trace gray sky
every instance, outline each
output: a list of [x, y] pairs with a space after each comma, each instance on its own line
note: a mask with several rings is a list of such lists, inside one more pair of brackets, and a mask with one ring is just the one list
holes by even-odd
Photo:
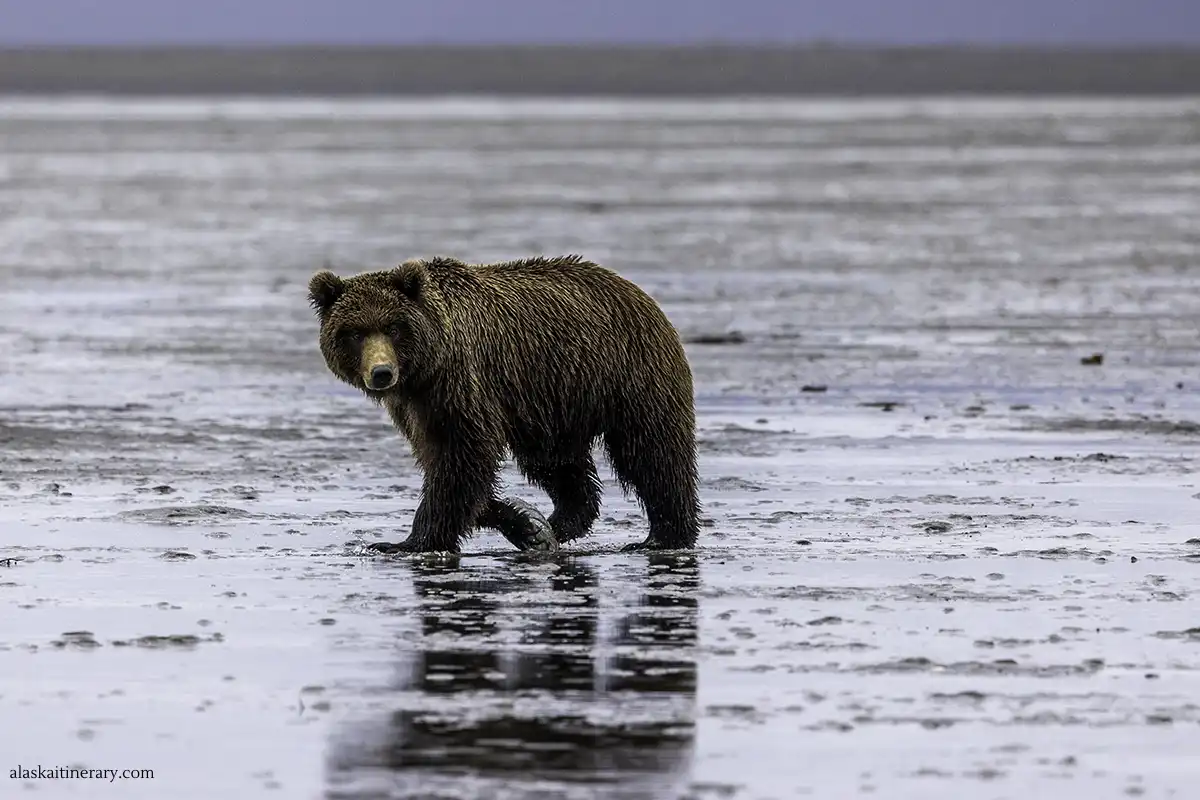
[[531, 42], [806, 41], [816, 39], [869, 42], [1200, 43], [1200, 0], [0, 0], [0, 44], [143, 43], [282, 43]]

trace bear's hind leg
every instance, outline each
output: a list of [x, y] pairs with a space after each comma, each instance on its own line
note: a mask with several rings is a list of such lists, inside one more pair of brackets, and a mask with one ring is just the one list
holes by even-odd
[[695, 545], [698, 532], [699, 510], [695, 448], [692, 438], [681, 434], [672, 435], [672, 427], [666, 423], [659, 425], [647, 425], [610, 432], [604, 438], [611, 465], [624, 490], [634, 489], [649, 523], [649, 534], [646, 540], [621, 548], [626, 551], [646, 550], [692, 549]]
[[602, 485], [598, 476], [593, 458], [590, 453], [585, 453], [580, 457], [568, 461], [548, 462], [533, 461], [518, 457], [518, 466], [529, 481], [546, 492], [554, 506], [548, 521], [560, 545], [587, 535], [599, 515]]

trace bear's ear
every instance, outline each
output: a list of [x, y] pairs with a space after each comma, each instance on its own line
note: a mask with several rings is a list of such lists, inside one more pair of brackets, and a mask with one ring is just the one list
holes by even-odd
[[429, 277], [425, 263], [418, 259], [411, 259], [402, 263], [393, 269], [389, 276], [389, 283], [397, 290], [408, 299], [414, 301], [418, 300], [425, 291]]
[[309, 301], [314, 310], [320, 315], [327, 314], [333, 305], [341, 296], [345, 289], [345, 281], [329, 270], [318, 271], [310, 280], [309, 287]]

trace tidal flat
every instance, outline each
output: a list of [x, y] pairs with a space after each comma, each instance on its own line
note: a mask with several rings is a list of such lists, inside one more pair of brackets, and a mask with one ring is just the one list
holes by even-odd
[[[1200, 615], [1200, 399], [1200, 100], [460, 100], [106, 99], [0, 98], [0, 748], [5, 797], [578, 798], [782, 800], [788, 798], [1186, 798], [1200, 780]], [[421, 475], [382, 412], [326, 372], [304, 286], [317, 268], [356, 272], [435, 252], [478, 261], [577, 251], [637, 281], [660, 301], [685, 338], [695, 377], [705, 526], [694, 554], [619, 554], [618, 547], [645, 536], [643, 515], [609, 478], [595, 534], [550, 559], [523, 556], [491, 531], [472, 538], [460, 556], [388, 559], [365, 555], [364, 543], [405, 535], [417, 502]], [[8, 780], [9, 770], [39, 766], [154, 770], [153, 780]], [[506, 468], [506, 488], [548, 512], [547, 501]]]

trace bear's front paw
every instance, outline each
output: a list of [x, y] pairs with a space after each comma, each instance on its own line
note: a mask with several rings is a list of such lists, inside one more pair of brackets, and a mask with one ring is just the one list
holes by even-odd
[[551, 525], [535, 506], [517, 498], [506, 497], [496, 502], [505, 510], [506, 524], [500, 526], [501, 533], [519, 550], [527, 552], [536, 552], [553, 553], [559, 551], [559, 543]]
[[540, 524], [533, 522], [530, 527], [532, 532], [524, 538], [523, 545], [519, 547], [522, 551], [552, 553], [558, 552], [559, 548], [558, 540], [549, 524]]

